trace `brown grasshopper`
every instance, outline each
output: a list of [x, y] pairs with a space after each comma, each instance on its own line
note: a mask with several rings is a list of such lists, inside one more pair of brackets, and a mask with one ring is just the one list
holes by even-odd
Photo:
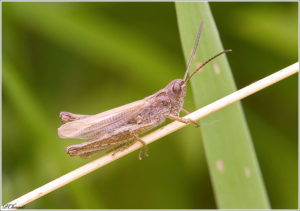
[[[198, 127], [199, 125], [197, 122], [190, 119], [179, 117], [180, 112], [187, 114], [190, 113], [182, 108], [186, 94], [186, 86], [189, 80], [210, 61], [223, 54], [232, 50], [226, 50], [219, 53], [206, 61], [199, 67], [187, 78], [187, 75], [196, 51], [202, 29], [203, 22], [201, 22], [194, 48], [183, 79], [177, 79], [173, 80], [164, 88], [152, 95], [145, 98], [123, 106], [116, 108], [94, 115], [82, 115], [65, 112], [60, 112], [60, 119], [64, 123], [58, 130], [58, 135], [62, 138], [69, 138], [88, 139], [88, 141], [78, 144], [69, 146], [65, 149], [69, 155], [74, 156], [78, 155], [83, 158], [88, 158], [103, 150], [110, 149], [117, 150], [113, 153], [123, 150], [138, 141], [143, 144], [145, 156], [148, 156], [147, 151], [147, 144], [137, 136], [163, 123], [166, 118], [179, 121], [186, 124], [193, 123]], [[138, 157], [141, 159], [141, 149]]]

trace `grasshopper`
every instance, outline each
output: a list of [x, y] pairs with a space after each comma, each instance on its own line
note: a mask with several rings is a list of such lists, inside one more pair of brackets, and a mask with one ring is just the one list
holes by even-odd
[[[110, 149], [114, 150], [114, 154], [127, 148], [134, 143], [139, 142], [143, 145], [145, 156], [148, 156], [146, 144], [138, 135], [143, 133], [163, 123], [167, 117], [168, 119], [179, 121], [186, 124], [193, 123], [198, 127], [200, 125], [195, 121], [190, 119], [179, 117], [180, 112], [187, 114], [190, 113], [183, 108], [184, 101], [186, 94], [186, 88], [188, 81], [208, 63], [217, 57], [232, 50], [225, 50], [210, 58], [199, 67], [188, 77], [187, 76], [194, 56], [196, 51], [203, 25], [203, 22], [201, 22], [193, 51], [191, 56], [183, 79], [177, 79], [173, 80], [164, 88], [152, 95], [138, 101], [94, 115], [85, 115], [75, 114], [68, 112], [60, 112], [60, 119], [64, 124], [58, 128], [58, 135], [62, 138], [69, 138], [88, 139], [88, 141], [78, 144], [69, 146], [65, 149], [70, 156], [79, 156], [83, 158], [89, 158], [103, 150]], [[139, 159], [141, 159], [142, 148], [139, 153]]]

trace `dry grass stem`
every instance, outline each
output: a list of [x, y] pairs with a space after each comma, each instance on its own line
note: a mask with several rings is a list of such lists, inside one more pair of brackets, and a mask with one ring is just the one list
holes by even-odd
[[[101, 157], [52, 181], [20, 197], [8, 203], [7, 205], [13, 205], [16, 207], [21, 207], [53, 191], [85, 175], [122, 157], [142, 147], [141, 143], [137, 142], [126, 150], [119, 152], [113, 156], [112, 152]], [[264, 78], [241, 89], [208, 105], [199, 109], [185, 117], [189, 118], [193, 120], [198, 120], [231, 104], [240, 100], [273, 84], [298, 72], [299, 72], [299, 63], [295, 63], [271, 75]], [[142, 138], [145, 143], [149, 144], [165, 136], [178, 130], [186, 125], [180, 122], [175, 121], [143, 137]]]

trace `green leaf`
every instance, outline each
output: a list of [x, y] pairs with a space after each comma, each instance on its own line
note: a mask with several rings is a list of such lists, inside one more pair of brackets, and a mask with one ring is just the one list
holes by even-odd
[[[218, 208], [225, 209], [265, 209], [270, 208], [265, 188], [246, 121], [240, 102], [231, 105], [200, 120], [202, 136], [210, 173]], [[191, 67], [191, 72], [198, 65], [223, 50], [219, 35], [210, 10], [208, 3], [201, 2], [192, 2], [188, 3], [176, 2], [176, 7], [179, 29], [181, 37], [185, 60], [188, 61], [192, 51], [201, 20], [204, 24], [197, 52]], [[192, 78], [191, 82], [195, 103], [198, 108], [206, 105], [236, 90], [232, 74], [225, 55], [224, 55], [211, 62], [201, 71]], [[234, 48], [233, 53], [227, 56], [234, 56]]]

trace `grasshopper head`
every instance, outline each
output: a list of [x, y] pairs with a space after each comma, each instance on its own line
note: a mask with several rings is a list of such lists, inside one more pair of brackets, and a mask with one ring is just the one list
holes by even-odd
[[168, 91], [167, 91], [169, 96], [176, 99], [184, 97], [182, 98], [184, 98], [186, 94], [186, 84], [183, 79], [176, 79], [172, 81], [166, 87]]
[[171, 102], [172, 110], [171, 112], [175, 114], [179, 113], [183, 105], [185, 96], [186, 94], [186, 84], [184, 80], [182, 79], [176, 79], [172, 81], [166, 86], [166, 90], [168, 95]]

